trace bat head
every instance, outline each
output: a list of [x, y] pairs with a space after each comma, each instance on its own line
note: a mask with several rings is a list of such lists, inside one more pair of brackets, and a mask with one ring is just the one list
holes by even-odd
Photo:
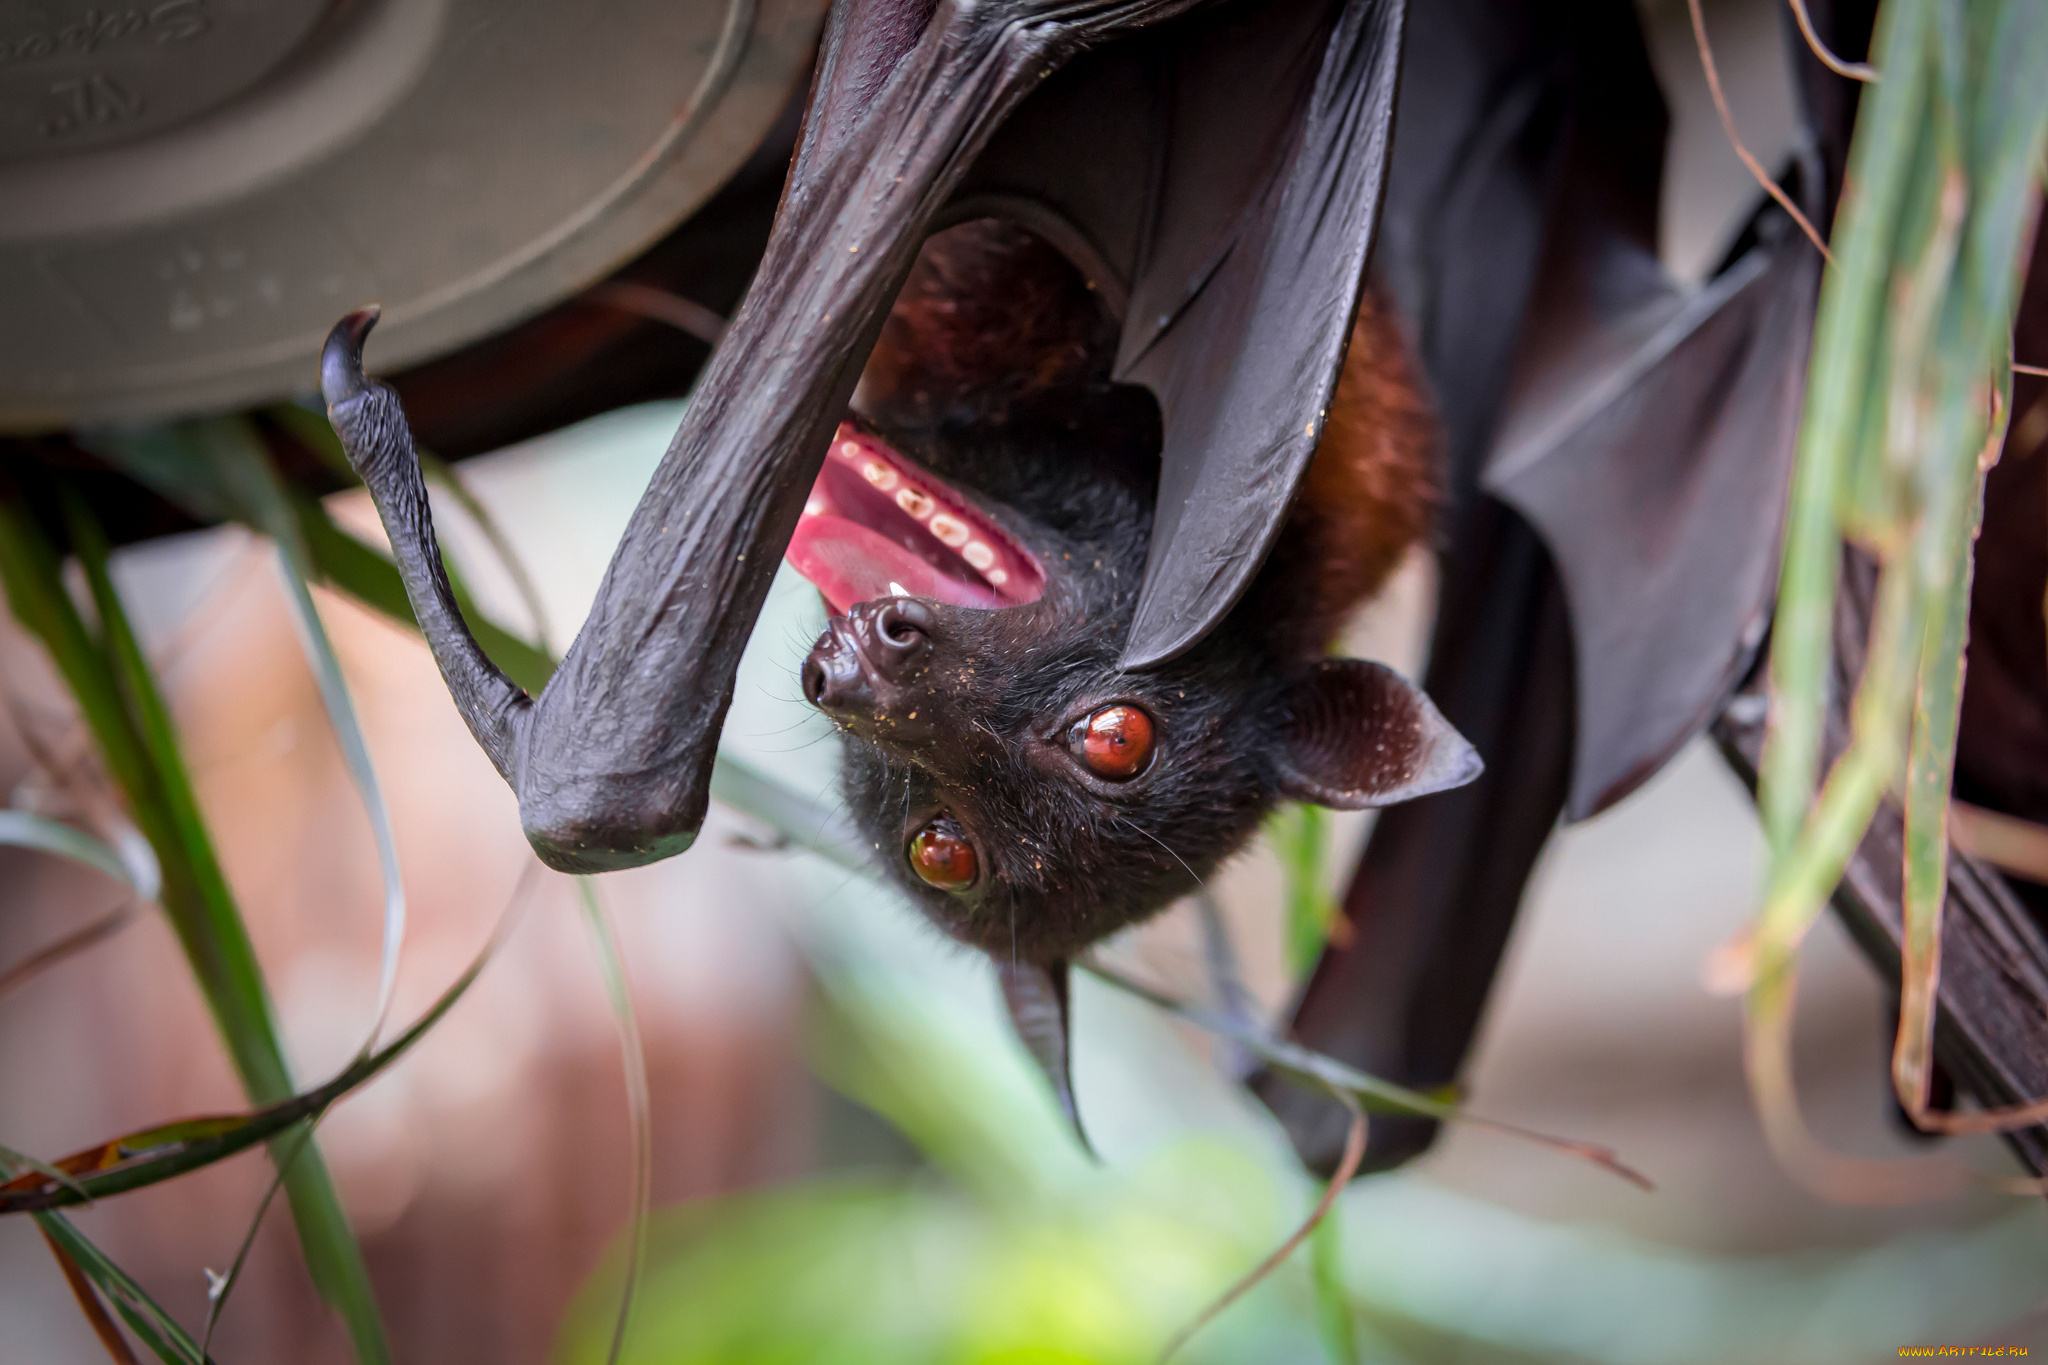
[[1239, 847], [1281, 798], [1345, 807], [1376, 805], [1459, 784], [1477, 771], [1477, 758], [1420, 692], [1380, 665], [1323, 658], [1313, 556], [1278, 552], [1243, 603], [1193, 651], [1142, 671], [1121, 668], [1149, 545], [1159, 439], [1157, 407], [1147, 392], [1110, 383], [1097, 306], [1075, 274], [1021, 234], [986, 229], [927, 259], [893, 316], [861, 399], [873, 418], [841, 425], [793, 538], [788, 559], [822, 591], [832, 618], [802, 667], [803, 692], [843, 733], [847, 805], [881, 862], [942, 929], [997, 956], [1052, 963], [1172, 902]]

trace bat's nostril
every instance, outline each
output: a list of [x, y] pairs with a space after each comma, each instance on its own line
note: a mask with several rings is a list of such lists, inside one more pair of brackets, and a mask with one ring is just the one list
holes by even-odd
[[857, 649], [839, 637], [837, 632], [828, 630], [806, 658], [800, 672], [800, 684], [807, 701], [822, 710], [835, 713], [872, 707], [874, 700], [872, 687], [861, 665]]
[[882, 604], [875, 614], [876, 631], [882, 642], [900, 652], [908, 654], [928, 642], [931, 616], [923, 604], [909, 598], [897, 598]]
[[[907, 700], [901, 691], [922, 675], [930, 663], [934, 619], [927, 605], [914, 599], [900, 597], [858, 604], [831, 628], [829, 641], [822, 641], [811, 657], [824, 667], [827, 700], [820, 705], [844, 708], [851, 704], [889, 708]], [[852, 704], [838, 694], [845, 692], [850, 696], [857, 690], [861, 694]]]

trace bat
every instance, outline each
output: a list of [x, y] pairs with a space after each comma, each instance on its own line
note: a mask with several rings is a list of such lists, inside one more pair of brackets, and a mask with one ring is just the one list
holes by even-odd
[[[1655, 254], [1665, 114], [1634, 9], [1623, 0], [990, 0], [842, 0], [831, 12], [797, 149], [754, 282], [701, 376], [682, 428], [623, 537], [588, 623], [542, 695], [530, 698], [497, 672], [469, 638], [444, 584], [402, 411], [361, 368], [370, 313], [340, 323], [322, 361], [329, 415], [379, 508], [430, 646], [466, 722], [517, 794], [527, 838], [552, 866], [592, 872], [674, 855], [695, 838], [740, 648], [836, 449], [848, 443], [931, 496], [964, 448], [939, 441], [899, 361], [919, 348], [876, 351], [927, 236], [990, 218], [1026, 231], [1080, 274], [1101, 308], [1064, 383], [1109, 384], [1074, 413], [1091, 445], [1122, 448], [1143, 419], [1115, 389], [1142, 390], [1157, 412], [1152, 481], [1105, 463], [1089, 486], [1119, 498], [1121, 536], [1100, 580], [1062, 585], [1021, 527], [1045, 510], [1006, 496], [998, 459], [959, 482], [945, 515], [1010, 537], [978, 540], [1009, 585], [952, 577], [1007, 604], [932, 598], [930, 580], [864, 579], [865, 602], [918, 602], [922, 618], [877, 607], [814, 658], [819, 701], [855, 675], [862, 648], [959, 646], [969, 610], [993, 621], [1047, 616], [1077, 592], [1116, 618], [1090, 638], [1091, 669], [1161, 677], [1233, 647], [1233, 613], [1286, 577], [1287, 525], [1325, 435], [1370, 262], [1414, 341], [1442, 426], [1441, 597], [1424, 693], [1486, 766], [1468, 785], [1386, 813], [1346, 894], [1347, 946], [1326, 952], [1293, 1012], [1300, 1040], [1390, 1079], [1426, 1089], [1457, 1077], [1533, 861], [1560, 816], [1579, 819], [1625, 796], [1721, 711], [1754, 669], [1774, 585], [1776, 538], [1820, 264], [1784, 207], [1762, 206], [1702, 291], [1679, 289]], [[1005, 983], [1022, 1030], [1063, 1066], [1061, 953], [1192, 874], [1145, 852], [1122, 891], [1021, 920], [1014, 961], [1045, 969]], [[1779, 193], [1823, 228], [1840, 189], [1856, 93], [1795, 47], [1810, 151], [1784, 170]], [[1347, 1124], [1332, 1105], [1254, 1077], [1309, 1163], [1328, 1169]], [[1816, 29], [1839, 52], [1865, 50], [1874, 4], [1811, 0]], [[1029, 384], [971, 368], [967, 407], [984, 423], [1031, 406]], [[1391, 1165], [1427, 1145], [1431, 1124], [1375, 1123], [1368, 1166]], [[1029, 648], [986, 627], [977, 647], [1028, 695], [1057, 681], [1020, 668]], [[937, 917], [1008, 959], [1007, 914], [977, 923], [949, 897]], [[926, 841], [930, 866], [949, 876], [998, 855], [966, 839]], [[922, 826], [869, 831], [903, 874]], [[865, 373], [872, 424], [841, 427]]]

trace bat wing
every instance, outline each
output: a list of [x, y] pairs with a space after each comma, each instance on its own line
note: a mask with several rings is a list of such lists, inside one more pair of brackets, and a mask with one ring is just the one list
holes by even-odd
[[[1626, 794], [1708, 719], [1754, 650], [1768, 600], [1819, 260], [1777, 209], [1762, 211], [1714, 281], [1690, 296], [1673, 286], [1655, 257], [1665, 119], [1633, 6], [1596, 0], [1563, 11], [1523, 0], [1447, 0], [1410, 13], [1396, 146], [1378, 266], [1408, 314], [1444, 416], [1450, 473], [1439, 609], [1424, 688], [1488, 764], [1474, 785], [1383, 814], [1345, 896], [1348, 941], [1325, 952], [1294, 1010], [1294, 1036], [1361, 1068], [1422, 1090], [1457, 1080], [1531, 869], [1560, 812], [1584, 815]], [[1793, 190], [1816, 219], [1837, 193], [1854, 111], [1854, 85], [1821, 69], [1793, 46], [1815, 158], [1801, 163]], [[1311, 1166], [1333, 1167], [1347, 1117], [1333, 1105], [1260, 1076], [1254, 1082]], [[1428, 1146], [1434, 1124], [1394, 1119], [1374, 1126], [1367, 1167], [1394, 1165]], [[1837, 51], [1863, 50], [1872, 6], [1824, 0], [1809, 7]]]
[[1116, 378], [1152, 389], [1164, 418], [1161, 484], [1148, 566], [1123, 663], [1133, 668], [1170, 658], [1197, 642], [1234, 604], [1262, 562], [1321, 434], [1370, 252], [1387, 169], [1403, 15], [1401, 0], [1269, 0], [1216, 6], [1176, 25], [1081, 57], [1024, 103], [973, 168], [940, 221], [1002, 216], [1038, 232], [1083, 269], [1123, 319]]
[[1576, 654], [1576, 747], [1564, 818], [1584, 819], [1633, 791], [1708, 723], [1752, 664], [1769, 618], [1821, 262], [1817, 251], [1775, 206], [1762, 215], [1756, 242], [1702, 289], [1688, 295], [1669, 285], [1655, 261], [1622, 237], [1596, 234], [1585, 246], [1561, 304], [1533, 317], [1527, 354], [1542, 361], [1523, 370], [1482, 485], [1524, 515], [1542, 535], [1563, 582]]

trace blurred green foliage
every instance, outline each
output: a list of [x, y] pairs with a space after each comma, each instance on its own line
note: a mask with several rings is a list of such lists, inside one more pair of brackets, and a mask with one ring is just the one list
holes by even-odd
[[[1846, 1200], [1879, 1198], [1906, 1173], [1835, 1157], [1806, 1130], [1792, 1086], [1790, 1046], [1796, 955], [1887, 795], [1904, 806], [1903, 979], [1893, 1078], [1901, 1103], [1931, 1130], [1944, 1125], [1927, 1114], [1948, 845], [1947, 812], [1955, 757], [1974, 553], [1986, 473], [1999, 454], [2010, 412], [2013, 325], [2041, 202], [2048, 128], [2048, 7], [2035, 0], [1885, 0], [1871, 47], [1878, 80], [1864, 88], [1814, 331], [1771, 647], [1772, 713], [1757, 796], [1773, 860], [1763, 901], [1748, 939], [1748, 1068], [1765, 1130], [1780, 1161], [1811, 1187]], [[1849, 547], [1878, 568], [1862, 659], [1837, 658], [1842, 566]], [[1848, 743], [1837, 757], [1823, 743], [1830, 707], [1847, 711]]]
[[[1143, 1002], [1082, 975], [1075, 980], [1077, 1091], [1101, 1165], [1077, 1147], [1039, 1074], [1007, 1031], [985, 966], [937, 942], [889, 892], [814, 863], [797, 929], [814, 979], [805, 1046], [819, 1077], [906, 1136], [924, 1160], [916, 1169], [846, 1168], [781, 1187], [657, 1212], [625, 1360], [636, 1365], [758, 1365], [761, 1361], [976, 1365], [986, 1362], [1151, 1363], [1170, 1339], [1295, 1228], [1319, 1194], [1260, 1107], [1210, 1066], [1175, 1023]], [[1550, 1224], [1447, 1190], [1413, 1170], [1361, 1181], [1341, 1198], [1326, 1231], [1189, 1341], [1175, 1362], [1371, 1362], [1375, 1365], [1594, 1361], [1607, 1365], [1844, 1365], [1892, 1357], [1900, 1343], [1975, 1339], [1998, 1331], [2038, 1303], [2048, 1227], [2031, 1206], [1981, 1226], [1905, 1237], [1875, 1248], [1745, 1257], [1679, 1250], [1601, 1228]], [[620, 1248], [594, 1273], [563, 1322], [554, 1357], [562, 1365], [604, 1360], [623, 1258]]]
[[1280, 864], [1283, 877], [1282, 923], [1286, 961], [1292, 978], [1304, 979], [1325, 945], [1339, 912], [1339, 902], [1329, 887], [1326, 865], [1330, 828], [1330, 815], [1321, 806], [1291, 801], [1278, 808], [1267, 822], [1265, 835]]

